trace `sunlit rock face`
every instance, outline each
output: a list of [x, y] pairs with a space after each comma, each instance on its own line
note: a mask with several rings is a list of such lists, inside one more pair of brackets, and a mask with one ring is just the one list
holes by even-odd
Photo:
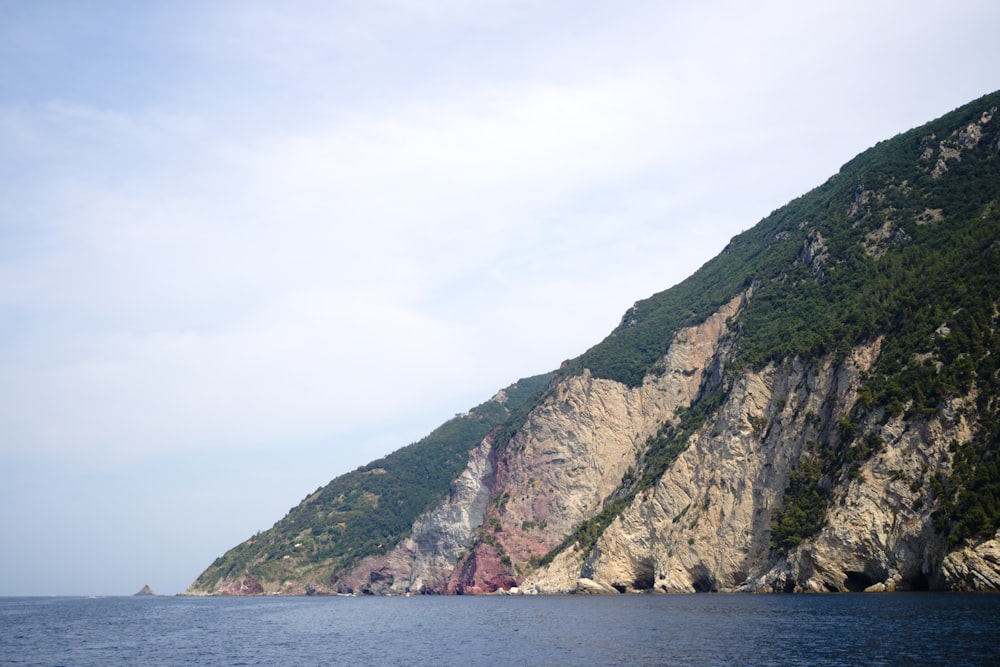
[[737, 312], [746, 297], [740, 294], [702, 324], [679, 332], [663, 361], [663, 371], [634, 389], [610, 380], [594, 378], [588, 373], [564, 379], [529, 416], [524, 426], [501, 448], [488, 438], [472, 455], [467, 470], [456, 480], [449, 498], [417, 522], [412, 536], [388, 556], [364, 562], [340, 586], [364, 587], [372, 572], [394, 572], [392, 585], [369, 583], [373, 591], [399, 593], [410, 590], [450, 593], [486, 593], [517, 584], [526, 570], [558, 544], [581, 521], [598, 512], [604, 499], [616, 489], [646, 440], [678, 407], [687, 406], [698, 393], [706, 372], [710, 372], [729, 318]]
[[570, 546], [541, 567], [540, 561], [582, 522], [601, 511], [603, 501], [615, 492], [649, 436], [713, 382], [720, 382], [730, 348], [728, 323], [749, 296], [744, 293], [700, 325], [679, 331], [661, 364], [664, 370], [634, 388], [584, 374], [564, 379], [530, 415], [523, 428], [501, 448], [488, 438], [472, 453], [467, 471], [455, 481], [450, 497], [416, 523], [412, 536], [388, 556], [364, 562], [348, 579], [349, 587], [375, 593], [425, 592], [477, 595], [516, 588], [520, 592], [571, 593], [742, 591], [766, 592], [942, 589], [993, 590], [1000, 580], [997, 539], [953, 551], [932, 525], [932, 507], [924, 502], [933, 472], [948, 471], [952, 458], [946, 443], [970, 439], [976, 425], [965, 418], [972, 398], [956, 398], [930, 418], [906, 421], [900, 415], [877, 425], [883, 446], [851, 473], [831, 481], [829, 509], [822, 530], [789, 551], [780, 553], [771, 546], [772, 524], [793, 470], [819, 443], [837, 438], [838, 422], [856, 400], [861, 377], [880, 356], [881, 340], [854, 349], [837, 361], [830, 357], [808, 365], [793, 358], [736, 376], [721, 403], [656, 485], [638, 494], [585, 554]]
[[[778, 555], [769, 546], [774, 509], [780, 508], [790, 472], [824, 434], [837, 427], [836, 419], [856, 398], [857, 380], [877, 356], [878, 345], [855, 349], [844, 362], [804, 366], [793, 361], [742, 376], [717, 414], [696, 436], [668, 473], [650, 492], [642, 495], [607, 529], [593, 553], [579, 568], [589, 578], [622, 590], [689, 592], [713, 590], [776, 591], [858, 591], [880, 583], [888, 590], [905, 589], [978, 587], [974, 582], [990, 581], [989, 547], [947, 555], [956, 564], [942, 569], [948, 546], [932, 527], [931, 508], [922, 504], [931, 470], [948, 469], [950, 458], [946, 443], [969, 436], [969, 424], [944, 414], [912, 424], [892, 419], [881, 428], [884, 446], [856, 472], [833, 485], [825, 528], [788, 554]], [[537, 583], [557, 589], [572, 577], [541, 573]]]

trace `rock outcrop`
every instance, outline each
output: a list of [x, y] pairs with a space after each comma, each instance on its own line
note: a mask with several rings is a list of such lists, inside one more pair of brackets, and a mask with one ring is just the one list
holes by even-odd
[[487, 437], [470, 453], [468, 466], [452, 484], [449, 497], [436, 507], [418, 518], [413, 527], [412, 534], [390, 553], [381, 557], [375, 556], [365, 559], [346, 576], [338, 577], [334, 583], [339, 593], [446, 593], [446, 584], [459, 561], [471, 545], [484, 518], [494, 485], [494, 464], [492, 452], [492, 437]]
[[[221, 587], [216, 594], [223, 596], [252, 596], [263, 595], [265, 591], [263, 584], [253, 575], [247, 573], [235, 581]], [[305, 593], [304, 589], [300, 592]]]
[[959, 550], [950, 553], [945, 557], [940, 570], [939, 583], [942, 588], [971, 591], [989, 590], [994, 591], [1000, 590], [1000, 530], [994, 538], [976, 545], [966, 546]]
[[858, 591], [880, 582], [891, 588], [954, 588], [982, 581], [993, 551], [980, 549], [968, 554], [950, 553], [949, 558], [964, 563], [969, 572], [953, 565], [947, 573], [940, 568], [948, 546], [932, 527], [931, 508], [924, 502], [929, 482], [927, 471], [946, 469], [951, 462], [946, 443], [969, 437], [967, 422], [941, 414], [916, 424], [893, 419], [880, 428], [883, 448], [831, 490], [833, 500], [827, 523], [818, 535], [784, 557], [777, 557], [769, 545], [772, 522], [791, 472], [817, 443], [830, 438], [854, 399], [858, 380], [878, 354], [878, 344], [856, 349], [844, 362], [806, 366], [793, 362], [740, 376], [722, 409], [693, 438], [667, 474], [650, 492], [642, 495], [609, 527], [588, 560], [568, 560], [529, 577], [527, 583], [545, 591], [568, 591], [566, 584], [580, 575], [619, 590], [651, 590], [664, 592], [729, 591]]
[[604, 499], [618, 487], [626, 471], [635, 465], [644, 441], [658, 429], [665, 417], [693, 401], [722, 341], [728, 319], [737, 313], [747, 296], [740, 294], [700, 325], [679, 331], [662, 362], [662, 371], [635, 389], [585, 373], [564, 379], [530, 415], [526, 424], [499, 450], [489, 437], [472, 453], [468, 467], [453, 485], [449, 499], [416, 521], [412, 536], [386, 557], [368, 559], [337, 584], [340, 590], [365, 590], [377, 593], [415, 591], [443, 593], [487, 593], [516, 585], [524, 565], [541, 559], [578, 524], [598, 511]]

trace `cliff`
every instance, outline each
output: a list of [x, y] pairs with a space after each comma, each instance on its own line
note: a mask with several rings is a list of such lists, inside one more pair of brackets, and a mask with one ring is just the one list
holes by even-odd
[[[354, 498], [338, 480], [312, 494], [272, 529], [219, 558], [192, 586], [189, 593], [493, 593], [764, 591], [1000, 590], [1000, 426], [996, 425], [1000, 380], [1000, 138], [994, 118], [1000, 98], [996, 92], [862, 153], [822, 186], [770, 214], [683, 283], [633, 305], [609, 337], [560, 369], [494, 398], [465, 417], [478, 425], [452, 442], [452, 460], [460, 462], [405, 524], [379, 533], [381, 542], [343, 548], [343, 536], [365, 527], [372, 514], [356, 503], [349, 515], [316, 502]], [[368, 505], [379, 506], [389, 491], [366, 487]], [[430, 441], [415, 449], [430, 457], [437, 446]], [[373, 463], [357, 479], [372, 479]]]

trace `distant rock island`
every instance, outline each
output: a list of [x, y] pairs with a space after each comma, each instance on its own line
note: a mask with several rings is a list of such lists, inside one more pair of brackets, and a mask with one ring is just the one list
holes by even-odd
[[138, 592], [133, 595], [140, 596], [151, 596], [156, 595], [148, 585], [144, 585]]

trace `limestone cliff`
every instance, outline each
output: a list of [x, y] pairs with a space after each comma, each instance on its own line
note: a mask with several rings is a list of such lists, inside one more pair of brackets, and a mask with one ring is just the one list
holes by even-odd
[[[774, 508], [780, 507], [789, 476], [802, 458], [814, 455], [815, 442], [835, 436], [837, 419], [854, 403], [859, 379], [878, 353], [878, 343], [853, 350], [845, 361], [808, 366], [792, 361], [740, 376], [722, 408], [694, 437], [671, 469], [650, 492], [642, 495], [610, 526], [588, 558], [567, 559], [528, 578], [530, 584], [545, 592], [577, 589], [581, 576], [608, 590], [653, 590], [667, 592], [730, 590], [771, 591], [826, 591], [859, 590], [881, 583], [887, 588], [992, 588], [978, 583], [996, 581], [996, 550], [949, 554], [945, 540], [933, 529], [930, 506], [923, 501], [928, 493], [928, 470], [946, 470], [951, 463], [947, 443], [970, 438], [970, 423], [955, 416], [963, 401], [955, 400], [930, 418], [913, 423], [894, 418], [878, 428], [885, 444], [855, 471], [835, 481], [827, 524], [819, 534], [785, 556], [776, 556], [769, 547]], [[956, 564], [941, 568], [945, 556]]]
[[635, 465], [645, 440], [658, 429], [665, 416], [692, 402], [719, 349], [728, 319], [737, 313], [746, 296], [740, 294], [700, 325], [679, 331], [657, 373], [635, 389], [614, 381], [594, 378], [588, 373], [563, 379], [530, 414], [525, 425], [501, 448], [488, 438], [471, 454], [469, 465], [453, 485], [450, 498], [415, 522], [413, 534], [388, 556], [366, 560], [353, 573], [337, 581], [342, 590], [401, 593], [407, 591], [454, 593], [484, 593], [517, 585], [529, 564], [542, 558], [582, 521], [598, 512], [604, 499], [618, 487], [626, 471]]
[[724, 363], [726, 320], [737, 312], [742, 296], [701, 325], [680, 332], [663, 361], [664, 372], [634, 388], [584, 375], [563, 380], [490, 466], [487, 462], [490, 440], [478, 447], [448, 501], [419, 520], [412, 537], [387, 558], [364, 562], [349, 581], [373, 593], [416, 591], [478, 594], [509, 588], [542, 593], [590, 592], [815, 591], [934, 589], [1000, 590], [1000, 551], [996, 538], [954, 550], [932, 524], [931, 477], [951, 467], [949, 443], [969, 440], [977, 426], [965, 417], [970, 399], [954, 398], [926, 419], [907, 421], [900, 416], [873, 426], [882, 442], [878, 452], [832, 482], [830, 508], [823, 530], [787, 554], [776, 554], [770, 543], [771, 527], [792, 473], [803, 460], [815, 456], [818, 443], [840, 437], [838, 423], [856, 401], [860, 379], [878, 357], [881, 340], [854, 349], [842, 360], [806, 364], [793, 359], [736, 377], [724, 403], [690, 439], [687, 448], [654, 487], [638, 495], [603, 534], [589, 554], [570, 548], [542, 568], [536, 564], [582, 521], [596, 514], [638, 456], [643, 440], [694, 398], [712, 366]]

